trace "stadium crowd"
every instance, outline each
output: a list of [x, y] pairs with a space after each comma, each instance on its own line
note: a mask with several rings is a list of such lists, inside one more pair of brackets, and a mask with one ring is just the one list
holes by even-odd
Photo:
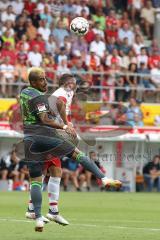
[[[105, 190], [100, 181], [93, 176], [93, 174], [83, 169], [81, 165], [71, 159], [65, 156], [62, 160], [62, 178], [61, 187], [63, 191], [99, 191], [103, 191]], [[11, 151], [6, 153], [0, 159], [0, 178], [1, 182], [5, 181], [9, 181], [9, 184], [7, 186], [9, 191], [13, 190], [18, 191], [24, 191], [29, 190], [29, 174], [25, 160], [20, 158], [19, 154], [18, 154], [16, 149], [16, 145], [13, 145]], [[146, 191], [150, 192], [155, 190], [160, 191], [160, 155], [155, 155], [152, 160], [146, 163], [143, 167], [143, 173], [140, 173], [137, 167], [137, 170], [135, 182], [136, 182], [136, 191]], [[89, 152], [89, 156], [105, 174], [107, 170], [102, 166], [97, 153], [94, 151]], [[49, 178], [49, 172], [44, 179], [43, 188], [45, 192]], [[124, 183], [124, 188], [122, 188], [122, 191], [130, 191], [127, 186], [127, 189]]]
[[[0, 2], [0, 95], [3, 97], [11, 97], [16, 96], [20, 83], [27, 83], [27, 68], [33, 66], [41, 66], [45, 68], [47, 73], [47, 78], [51, 88], [57, 84], [57, 80], [61, 74], [71, 72], [77, 74], [77, 82], [85, 86], [96, 86], [104, 89], [100, 90], [92, 90], [91, 98], [96, 99], [100, 92], [102, 100], [109, 101], [127, 101], [131, 98], [141, 98], [141, 100], [146, 101], [146, 96], [154, 95], [154, 101], [159, 101], [159, 87], [160, 85], [159, 76], [153, 76], [149, 77], [142, 74], [160, 74], [160, 49], [157, 42], [153, 37], [154, 21], [155, 23], [154, 12], [156, 7], [159, 7], [159, 1], [153, 0], [112, 0], [108, 1], [96, 0], [68, 0], [64, 1], [44, 0], [18, 0], [12, 1], [4, 0]], [[69, 27], [71, 20], [77, 16], [81, 16], [87, 18], [90, 24], [89, 32], [83, 37], [78, 37], [70, 32]], [[141, 87], [145, 91], [138, 91]], [[156, 94], [152, 93], [156, 88]], [[137, 77], [136, 74], [142, 75]]]
[[[25, 160], [20, 158], [16, 148], [16, 145], [13, 145], [13, 148], [8, 152], [3, 155], [0, 159], [0, 180], [4, 181], [8, 181], [9, 180], [8, 190], [24, 191], [29, 189], [29, 173]], [[76, 191], [90, 191], [91, 189], [95, 189], [96, 185], [102, 192], [104, 188], [99, 180], [94, 178], [93, 174], [87, 171], [79, 164], [71, 159], [65, 156], [62, 160], [62, 184], [61, 184], [64, 191], [71, 191], [69, 190]], [[92, 151], [88, 155], [105, 174], [105, 170], [101, 165], [98, 159], [96, 152]], [[49, 172], [44, 179], [44, 183], [43, 190], [46, 190], [47, 185], [49, 178]], [[1, 190], [1, 185], [0, 188]]]

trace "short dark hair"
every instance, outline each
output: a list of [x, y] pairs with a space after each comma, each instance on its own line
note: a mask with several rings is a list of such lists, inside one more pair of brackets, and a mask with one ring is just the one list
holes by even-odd
[[65, 84], [70, 78], [74, 78], [74, 75], [66, 73], [67, 74], [64, 74], [60, 77], [59, 82], [59, 86], [61, 86]]

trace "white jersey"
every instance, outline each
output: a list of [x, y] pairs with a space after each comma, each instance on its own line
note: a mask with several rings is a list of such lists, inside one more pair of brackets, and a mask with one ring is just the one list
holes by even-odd
[[74, 95], [74, 91], [73, 90], [69, 90], [71, 91], [64, 89], [66, 88], [61, 87], [59, 88], [51, 95], [54, 96], [63, 100], [63, 101], [66, 105], [66, 114], [67, 116], [71, 114], [71, 108], [72, 100]]

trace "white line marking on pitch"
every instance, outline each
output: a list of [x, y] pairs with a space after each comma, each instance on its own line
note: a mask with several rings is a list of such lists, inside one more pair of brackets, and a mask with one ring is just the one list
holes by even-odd
[[[122, 226], [115, 226], [109, 225], [104, 227], [108, 228], [121, 229], [130, 229], [137, 230], [152, 231], [160, 231], [160, 228], [148, 228], [138, 227]], [[33, 220], [25, 220], [21, 219], [7, 218], [0, 218], [0, 221], [4, 221], [19, 222], [29, 223], [33, 223]], [[71, 226], [75, 226], [90, 227], [101, 227], [100, 225], [90, 224], [70, 224]]]
[[120, 229], [130, 229], [137, 230], [141, 230], [148, 231], [146, 230], [151, 231], [160, 231], [160, 229], [158, 228], [150, 228], [136, 227], [122, 226], [105, 226], [109, 228]]
[[[113, 222], [114, 224], [114, 222], [119, 223], [123, 223], [127, 222], [132, 223], [157, 223], [157, 221], [153, 221], [139, 220], [126, 220], [128, 219], [124, 220], [125, 219], [119, 220], [113, 219], [111, 220], [107, 219], [109, 220], [105, 219], [104, 220], [98, 219], [83, 219], [83, 221], [94, 222], [99, 223], [97, 222], [101, 223], [105, 222], [107, 223], [111, 222], [109, 223]], [[78, 219], [74, 218], [72, 219], [71, 217], [70, 221], [78, 221]]]

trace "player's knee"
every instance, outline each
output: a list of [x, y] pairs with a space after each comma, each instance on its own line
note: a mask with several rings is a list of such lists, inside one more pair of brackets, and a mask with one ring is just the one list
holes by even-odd
[[58, 167], [53, 166], [52, 165], [49, 169], [50, 176], [53, 177], [60, 177], [61, 179], [62, 175], [62, 169]]
[[42, 170], [40, 169], [30, 169], [29, 172], [31, 178], [38, 178], [42, 176]]

